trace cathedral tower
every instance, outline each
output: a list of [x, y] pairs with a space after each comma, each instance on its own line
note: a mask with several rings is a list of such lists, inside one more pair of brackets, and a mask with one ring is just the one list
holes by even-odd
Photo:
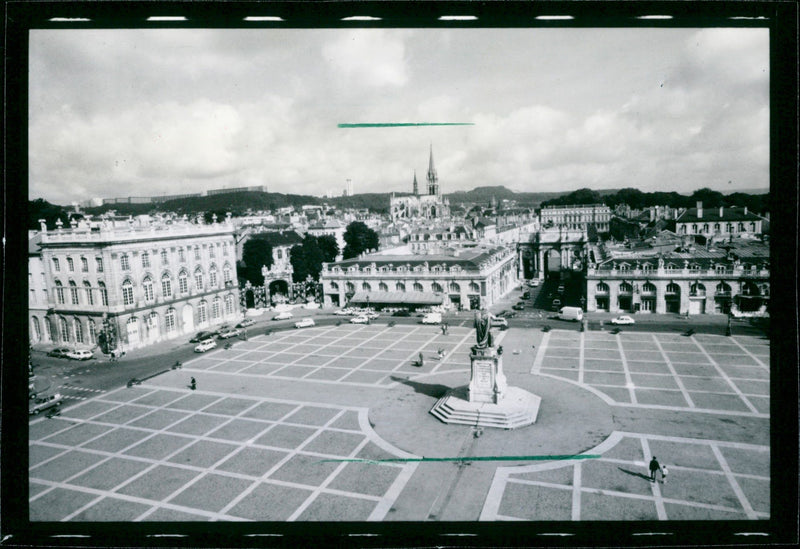
[[414, 171], [413, 188], [413, 195], [417, 196], [419, 194], [418, 189], [418, 184], [416, 176], [416, 171]]
[[432, 149], [432, 145], [431, 144], [430, 153], [429, 166], [427, 174], [427, 178], [428, 194], [431, 195], [440, 196], [439, 184], [438, 183], [438, 178], [434, 164]]

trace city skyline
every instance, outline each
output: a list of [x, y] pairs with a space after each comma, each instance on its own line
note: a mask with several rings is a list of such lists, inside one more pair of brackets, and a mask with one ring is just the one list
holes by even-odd
[[[414, 172], [425, 173], [432, 144], [443, 194], [499, 184], [517, 192], [545, 192], [634, 187], [646, 192], [669, 190], [687, 194], [704, 187], [727, 193], [769, 187], [769, 33], [767, 29], [535, 29], [121, 30], [35, 30], [31, 32], [29, 107], [29, 196], [61, 204], [103, 197], [195, 193], [218, 188], [263, 185], [271, 192], [319, 196], [338, 195], [351, 179], [354, 193], [411, 191]], [[471, 124], [454, 126], [340, 127], [347, 124]]]

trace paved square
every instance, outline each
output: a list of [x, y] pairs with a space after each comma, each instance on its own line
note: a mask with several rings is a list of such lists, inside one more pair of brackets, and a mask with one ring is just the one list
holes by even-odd
[[[216, 349], [141, 385], [97, 394], [63, 410], [60, 416], [30, 422], [30, 516], [33, 521], [186, 521], [575, 520], [701, 520], [769, 518], [769, 342], [755, 337], [681, 336], [674, 334], [512, 330], [496, 332], [496, 343], [504, 346], [504, 368], [510, 384], [543, 396], [537, 424], [513, 431], [487, 430], [477, 439], [469, 426], [444, 425], [427, 412], [444, 391], [469, 382], [469, 353], [475, 337], [470, 320], [452, 324], [446, 337], [437, 326], [383, 324], [326, 326], [254, 336], [228, 350]], [[666, 482], [650, 483], [647, 464], [653, 455], [670, 468]], [[471, 467], [459, 467], [458, 458], [487, 457], [496, 461], [468, 461]], [[198, 379], [198, 391], [188, 390], [186, 381], [191, 375]], [[548, 455], [569, 455], [576, 459], [540, 459]]]

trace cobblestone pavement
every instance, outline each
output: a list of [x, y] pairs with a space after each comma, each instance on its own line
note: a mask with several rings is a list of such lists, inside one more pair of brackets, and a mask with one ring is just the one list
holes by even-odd
[[[52, 419], [38, 418], [30, 422], [30, 516], [32, 521], [161, 521], [636, 520], [769, 519], [769, 342], [756, 337], [699, 335], [688, 337], [665, 333], [542, 331], [514, 328], [497, 334], [509, 383], [543, 396], [537, 424], [514, 431], [487, 430], [480, 438], [472, 427], [443, 425], [427, 412], [446, 389], [467, 383], [474, 332], [466, 322], [453, 324], [446, 336], [438, 326], [387, 324], [326, 326], [254, 336], [227, 349], [214, 350], [137, 386], [96, 393], [73, 391], [83, 398]], [[666, 484], [650, 482], [647, 464], [653, 454], [670, 469]], [[197, 379], [197, 390], [189, 388], [190, 377]], [[583, 459], [546, 458], [558, 454]]]

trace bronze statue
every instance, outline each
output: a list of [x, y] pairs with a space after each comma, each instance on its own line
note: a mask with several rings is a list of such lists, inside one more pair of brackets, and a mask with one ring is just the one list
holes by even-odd
[[477, 343], [476, 347], [482, 349], [491, 346], [490, 325], [490, 317], [487, 311], [476, 311], [475, 316], [475, 321], [476, 337]]

